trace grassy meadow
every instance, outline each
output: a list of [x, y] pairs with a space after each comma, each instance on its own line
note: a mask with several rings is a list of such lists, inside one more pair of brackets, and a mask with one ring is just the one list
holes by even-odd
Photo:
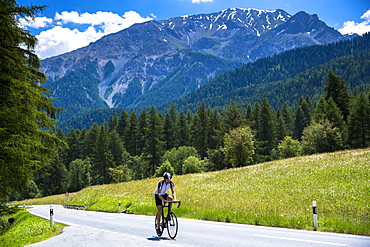
[[33, 215], [24, 210], [20, 210], [13, 215], [9, 216], [15, 219], [14, 223], [10, 227], [9, 229], [4, 235], [0, 234], [0, 246], [7, 247], [24, 246], [42, 241], [50, 238], [60, 233], [65, 226], [64, 224], [55, 223], [53, 227], [50, 224], [49, 220], [44, 219]]
[[[290, 228], [313, 230], [312, 201], [317, 201], [319, 231], [325, 231], [365, 235], [370, 235], [370, 148], [306, 156], [274, 161], [256, 165], [213, 172], [175, 176], [173, 179], [178, 199], [182, 201], [182, 207], [173, 209], [179, 217], [217, 221]], [[149, 215], [154, 215], [156, 211], [153, 192], [160, 177], [138, 181], [133, 181], [122, 183], [89, 187], [68, 196], [68, 204], [81, 204], [86, 203], [86, 210], [92, 210], [114, 212], [125, 209], [129, 213]], [[28, 204], [63, 203], [67, 198], [63, 195], [49, 197], [18, 202]], [[121, 208], [117, 207], [121, 201]]]

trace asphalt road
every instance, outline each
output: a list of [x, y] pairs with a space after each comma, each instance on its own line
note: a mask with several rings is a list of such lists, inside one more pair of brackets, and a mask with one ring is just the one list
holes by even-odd
[[[79, 210], [65, 209], [59, 205], [53, 205], [54, 221], [63, 223], [68, 225], [61, 234], [53, 238], [30, 246], [77, 247], [104, 247], [127, 246], [164, 246], [203, 246], [221, 247], [230, 246], [245, 246], [262, 247], [271, 246], [278, 247], [282, 246], [287, 247], [295, 247], [299, 246], [310, 247], [340, 246], [363, 247], [370, 247], [370, 237], [351, 235], [288, 229], [257, 226], [185, 219], [179, 219], [179, 231], [175, 241], [169, 238], [166, 231], [160, 238], [156, 236], [154, 228], [154, 216], [146, 216], [96, 212]], [[31, 213], [49, 219], [50, 205], [41, 205], [28, 210]]]

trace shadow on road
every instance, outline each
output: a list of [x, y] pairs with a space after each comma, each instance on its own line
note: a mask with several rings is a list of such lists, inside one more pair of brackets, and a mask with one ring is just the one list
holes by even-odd
[[166, 237], [162, 237], [154, 236], [153, 237], [147, 238], [147, 240], [153, 241], [157, 241], [170, 240], [174, 240]]

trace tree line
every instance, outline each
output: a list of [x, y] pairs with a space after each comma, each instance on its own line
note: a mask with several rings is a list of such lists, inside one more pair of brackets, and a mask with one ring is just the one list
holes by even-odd
[[252, 105], [244, 107], [232, 101], [223, 111], [209, 108], [203, 102], [194, 114], [190, 112], [178, 111], [173, 103], [163, 115], [154, 106], [137, 114], [123, 110], [110, 116], [109, 121], [100, 125], [96, 123], [88, 130], [73, 129], [65, 135], [59, 129], [57, 136], [67, 144], [69, 148], [62, 148], [50, 164], [36, 173], [24, 192], [17, 195], [18, 198], [36, 197], [79, 190], [90, 185], [107, 184], [160, 176], [166, 170], [178, 175], [182, 174], [217, 170], [254, 164], [277, 159], [309, 154], [353, 148], [361, 148], [370, 146], [370, 93], [358, 92], [350, 92], [347, 82], [329, 70], [323, 92], [318, 102], [312, 102], [309, 96], [300, 98], [296, 105], [292, 106], [285, 103], [281, 108], [273, 109], [266, 97]]

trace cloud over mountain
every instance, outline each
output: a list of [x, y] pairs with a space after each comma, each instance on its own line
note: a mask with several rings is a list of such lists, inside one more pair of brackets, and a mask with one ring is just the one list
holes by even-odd
[[340, 31], [343, 35], [346, 34], [357, 34], [361, 35], [365, 33], [370, 32], [370, 8], [368, 11], [364, 13], [361, 17], [364, 21], [357, 23], [353, 21], [348, 21], [343, 24], [343, 28], [339, 29], [339, 33]]
[[120, 31], [129, 27], [136, 23], [140, 23], [152, 20], [150, 17], [143, 17], [135, 11], [131, 11], [125, 12], [122, 16], [116, 13], [99, 11], [95, 13], [79, 13], [75, 11], [63, 11], [63, 12], [55, 14], [54, 18], [38, 17], [33, 20], [28, 20], [23, 18], [19, 20], [22, 27], [39, 28], [49, 28], [35, 36], [39, 41], [36, 52], [42, 59], [68, 52], [87, 45], [97, 40], [106, 35]]

